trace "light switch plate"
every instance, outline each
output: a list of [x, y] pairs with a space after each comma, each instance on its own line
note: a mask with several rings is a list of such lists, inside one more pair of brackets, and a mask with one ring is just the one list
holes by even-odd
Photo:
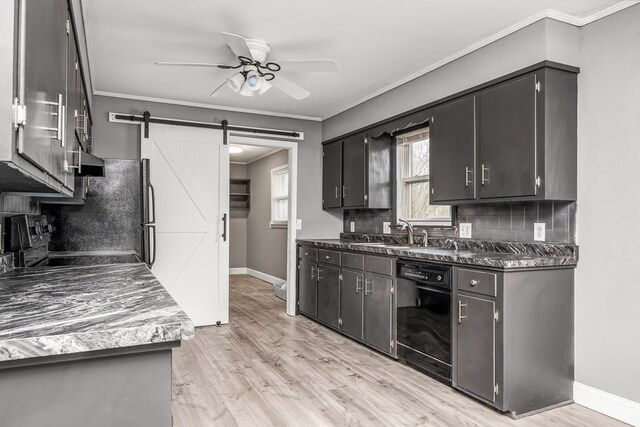
[[297, 230], [301, 230], [302, 228], [302, 221], [301, 219], [297, 219], [296, 222], [296, 228]]
[[389, 222], [383, 222], [383, 233], [386, 234], [390, 234], [391, 232], [391, 223]]
[[545, 223], [534, 223], [534, 240], [537, 241], [545, 241]]
[[355, 232], [355, 223], [356, 222], [352, 221], [350, 223], [350, 232]]
[[472, 236], [472, 224], [470, 223], [460, 223], [459, 226], [459, 237], [462, 238], [471, 238]]

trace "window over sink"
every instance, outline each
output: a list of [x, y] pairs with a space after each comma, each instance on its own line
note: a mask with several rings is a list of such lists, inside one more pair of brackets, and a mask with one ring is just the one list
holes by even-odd
[[441, 225], [448, 226], [452, 224], [452, 206], [430, 205], [429, 152], [429, 127], [416, 130], [396, 136], [396, 168], [397, 174], [396, 179], [397, 191], [396, 220], [401, 218], [417, 225]]

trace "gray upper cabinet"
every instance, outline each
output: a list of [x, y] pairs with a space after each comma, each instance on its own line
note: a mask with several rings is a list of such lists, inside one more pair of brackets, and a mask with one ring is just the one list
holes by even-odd
[[342, 206], [342, 141], [337, 141], [323, 146], [323, 162], [322, 166], [323, 176], [323, 209], [338, 208]]
[[13, 105], [0, 106], [1, 127], [15, 132], [7, 132], [0, 142], [0, 172], [3, 178], [0, 182], [0, 192], [20, 192], [42, 197], [72, 197], [76, 180], [74, 169], [66, 167], [76, 165], [77, 159], [72, 152], [77, 150], [76, 130], [77, 122], [76, 111], [80, 102], [78, 88], [83, 86], [77, 53], [77, 43], [67, 0], [52, 0], [48, 1], [22, 0], [3, 5], [0, 27], [0, 39], [7, 41], [0, 48], [5, 61], [1, 78], [0, 91], [6, 99], [12, 99]]
[[343, 185], [342, 189], [343, 207], [360, 207], [365, 206], [366, 186], [366, 144], [366, 137], [364, 138], [360, 135], [356, 135], [346, 139], [343, 143]]
[[431, 165], [430, 178], [432, 191], [431, 202], [444, 202], [469, 199], [475, 199], [476, 165], [476, 97], [472, 95], [467, 97], [444, 104], [434, 110], [429, 128]]
[[535, 196], [537, 188], [536, 181], [537, 176], [536, 159], [536, 114], [537, 94], [536, 87], [538, 79], [536, 74], [531, 74], [498, 85], [485, 91], [480, 94], [480, 180], [480, 198]]
[[363, 133], [359, 133], [341, 140], [326, 143], [323, 148], [323, 209], [340, 208], [357, 208], [386, 209], [391, 208], [392, 203], [391, 188], [392, 184], [391, 169], [391, 154], [392, 140], [390, 135], [384, 134], [377, 136], [371, 136]]
[[24, 33], [24, 44], [22, 48], [24, 56], [24, 104], [26, 108], [26, 122], [19, 137], [18, 152], [24, 157], [44, 171], [51, 173], [59, 182], [64, 180], [63, 164], [64, 160], [63, 137], [65, 91], [67, 35], [66, 30], [67, 13], [66, 2], [62, 0], [54, 0], [45, 2], [27, 1], [22, 3], [26, 10], [21, 11], [20, 33]]
[[488, 202], [550, 200], [576, 200], [577, 194], [577, 71], [569, 67], [545, 65], [518, 73], [435, 108], [430, 126], [431, 140], [430, 178], [432, 182], [432, 203], [437, 204], [456, 204]]

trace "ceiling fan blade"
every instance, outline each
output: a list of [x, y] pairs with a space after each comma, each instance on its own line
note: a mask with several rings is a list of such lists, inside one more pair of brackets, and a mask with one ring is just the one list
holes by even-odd
[[210, 95], [212, 97], [220, 95], [222, 93], [218, 92], [218, 91], [227, 84], [226, 79], [222, 84], [217, 87]]
[[274, 61], [282, 67], [282, 71], [298, 71], [321, 72], [336, 72], [338, 69], [336, 63], [332, 60], [294, 60], [290, 61]]
[[182, 66], [205, 67], [215, 67], [224, 69], [233, 67], [233, 65], [219, 64], [208, 63], [190, 62], [179, 62], [161, 61], [156, 61], [155, 64], [159, 65], [178, 66]]
[[241, 57], [240, 56], [248, 58], [253, 59], [251, 52], [244, 37], [234, 34], [230, 33], [222, 32], [223, 37], [230, 48], [237, 57]]
[[269, 82], [273, 86], [290, 96], [297, 100], [301, 100], [306, 98], [310, 96], [310, 92], [280, 75], [279, 75]]

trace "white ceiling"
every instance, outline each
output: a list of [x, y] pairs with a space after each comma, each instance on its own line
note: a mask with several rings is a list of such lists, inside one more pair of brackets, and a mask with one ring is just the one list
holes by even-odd
[[[185, 1], [167, 0], [82, 0], [87, 33], [91, 77], [95, 93], [141, 98], [154, 98], [195, 105], [202, 104], [281, 115], [326, 118], [365, 99], [382, 88], [390, 87], [434, 64], [523, 21], [549, 16], [579, 25], [636, 2], [621, 0], [433, 0], [326, 0], [322, 1], [196, 0]], [[301, 101], [295, 101], [274, 88], [260, 97], [243, 97], [224, 87], [222, 95], [211, 99], [209, 95], [231, 72], [208, 68], [159, 67], [153, 61], [234, 62], [234, 57], [221, 36], [223, 31], [268, 41], [272, 46], [271, 60], [308, 59], [334, 59], [339, 71], [335, 73], [289, 73], [285, 76], [310, 91], [311, 96]]]
[[258, 146], [235, 144], [230, 144], [229, 147], [238, 147], [242, 149], [242, 153], [230, 153], [230, 161], [237, 163], [250, 163], [254, 161], [262, 158], [272, 154], [281, 150], [281, 149], [270, 147]]

